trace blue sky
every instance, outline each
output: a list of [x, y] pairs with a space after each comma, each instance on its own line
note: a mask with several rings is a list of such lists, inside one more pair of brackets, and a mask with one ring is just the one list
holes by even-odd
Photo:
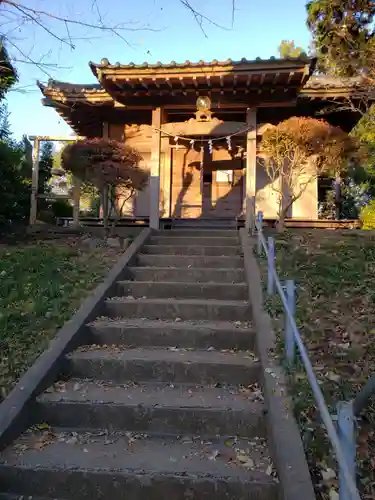
[[[205, 22], [204, 28], [208, 37], [204, 36], [193, 16], [181, 4], [179, 0], [95, 0], [23, 0], [24, 4], [73, 19], [78, 19], [89, 23], [98, 20], [97, 6], [106, 25], [121, 23], [132, 29], [120, 31], [127, 42], [113, 35], [78, 26], [70, 26], [69, 32], [76, 46], [75, 51], [35, 25], [24, 24], [10, 33], [10, 39], [29, 58], [54, 65], [54, 69], [43, 67], [55, 79], [80, 83], [88, 83], [96, 81], [88, 67], [88, 61], [100, 62], [101, 58], [106, 57], [113, 63], [172, 61], [182, 62], [188, 59], [194, 61], [216, 59], [220, 60], [277, 56], [277, 48], [282, 39], [294, 40], [298, 45], [308, 48], [310, 37], [305, 24], [305, 0], [236, 0], [235, 22], [232, 29], [232, 0], [191, 0], [191, 4], [217, 23], [229, 29], [222, 29]], [[27, 87], [27, 92], [14, 91], [9, 94], [8, 101], [12, 131], [17, 138], [24, 133], [34, 135], [70, 135], [72, 131], [53, 109], [43, 107], [40, 101], [42, 95], [34, 83], [38, 79], [45, 81], [49, 78], [44, 72], [33, 65], [19, 62], [17, 66], [20, 76], [19, 88]], [[45, 17], [49, 29], [60, 36], [67, 37], [64, 25]], [[12, 30], [19, 25], [10, 19], [7, 29]], [[19, 58], [23, 57], [10, 46], [11, 53]]]

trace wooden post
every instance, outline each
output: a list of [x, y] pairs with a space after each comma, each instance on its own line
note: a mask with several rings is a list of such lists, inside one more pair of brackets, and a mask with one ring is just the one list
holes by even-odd
[[340, 220], [341, 210], [341, 178], [340, 174], [336, 174], [334, 184], [335, 204], [335, 216], [336, 220]]
[[73, 222], [74, 226], [79, 226], [80, 201], [81, 189], [81, 181], [75, 176], [73, 176]]
[[164, 217], [171, 217], [171, 150], [169, 144], [169, 137], [161, 138], [161, 147], [163, 154], [163, 168], [164, 172], [163, 179], [163, 213]]
[[159, 219], [160, 215], [159, 208], [160, 186], [160, 171], [161, 149], [161, 134], [160, 130], [162, 121], [162, 107], [158, 107], [152, 110], [152, 128], [153, 126], [151, 145], [151, 164], [149, 184], [150, 186], [150, 209], [149, 220], [150, 228], [155, 229], [159, 229]]
[[[108, 122], [103, 122], [102, 125], [102, 138], [107, 140], [110, 138], [109, 135], [109, 126]], [[103, 205], [104, 197], [103, 193], [100, 193], [99, 215], [99, 217], [104, 218], [104, 207]]]
[[39, 157], [40, 141], [38, 137], [34, 137], [34, 142], [32, 156], [32, 177], [31, 198], [30, 213], [29, 224], [31, 225], [35, 224], [37, 215], [37, 197], [38, 193], [39, 173]]
[[257, 130], [256, 113], [256, 109], [247, 109], [247, 125], [249, 129], [247, 133], [247, 140], [246, 149], [247, 153], [246, 160], [245, 196], [245, 226], [247, 230], [253, 232], [255, 227], [255, 215], [256, 209], [255, 205], [256, 195], [256, 157], [257, 139], [256, 134]]

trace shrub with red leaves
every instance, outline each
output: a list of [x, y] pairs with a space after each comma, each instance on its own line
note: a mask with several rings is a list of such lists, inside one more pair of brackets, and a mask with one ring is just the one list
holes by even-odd
[[66, 171], [70, 172], [85, 184], [92, 185], [98, 189], [101, 195], [103, 210], [104, 225], [106, 232], [108, 228], [108, 221], [109, 213], [115, 212], [114, 226], [121, 215], [125, 202], [134, 195], [136, 191], [142, 190], [146, 186], [148, 179], [148, 172], [141, 168], [139, 164], [142, 158], [138, 151], [119, 141], [96, 138], [88, 139], [68, 144], [62, 152], [62, 166]]
[[62, 153], [62, 165], [65, 170], [70, 172], [82, 181], [91, 183], [101, 191], [106, 187], [119, 186], [126, 187], [137, 190], [142, 190], [147, 181], [148, 173], [138, 166], [142, 159], [141, 155], [134, 149], [121, 142], [99, 138], [95, 139], [88, 139], [69, 144], [64, 149]]

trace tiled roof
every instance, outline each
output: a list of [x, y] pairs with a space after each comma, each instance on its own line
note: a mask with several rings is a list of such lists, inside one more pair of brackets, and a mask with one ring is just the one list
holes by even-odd
[[188, 60], [182, 63], [178, 63], [174, 61], [167, 63], [163, 63], [159, 61], [154, 64], [146, 62], [138, 64], [131, 62], [127, 64], [121, 64], [119, 61], [112, 65], [107, 58], [103, 58], [100, 63], [89, 62], [89, 64], [92, 70], [99, 69], [143, 69], [148, 68], [152, 69], [175, 68], [195, 68], [221, 66], [237, 66], [260, 63], [275, 64], [279, 64], [285, 62], [291, 62], [308, 63], [312, 60], [306, 56], [294, 58], [287, 58], [289, 59], [272, 57], [268, 59], [263, 59], [259, 57], [255, 59], [249, 60], [243, 57], [241, 60], [235, 61], [228, 59], [224, 61], [217, 61], [219, 60], [193, 62]]
[[332, 89], [351, 88], [359, 88], [363, 86], [364, 81], [362, 77], [341, 78], [337, 77], [331, 77], [323, 75], [315, 75], [310, 78], [304, 86], [304, 90]]
[[89, 84], [78, 84], [49, 79], [47, 85], [45, 85], [38, 81], [37, 83], [38, 87], [42, 90], [42, 93], [45, 89], [49, 89], [57, 91], [73, 93], [79, 94], [82, 93], [106, 93], [106, 90], [102, 88], [102, 87], [99, 83]]

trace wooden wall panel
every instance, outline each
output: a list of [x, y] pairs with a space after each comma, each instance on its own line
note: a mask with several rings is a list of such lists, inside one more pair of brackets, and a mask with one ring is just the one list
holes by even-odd
[[175, 218], [197, 218], [201, 216], [202, 212], [201, 178], [200, 171], [200, 152], [186, 148], [177, 150], [172, 148], [171, 196], [171, 216]]
[[118, 141], [123, 141], [124, 139], [124, 124], [116, 124], [110, 123], [109, 126], [109, 138]]
[[241, 215], [243, 208], [243, 184], [244, 180], [243, 171], [243, 162], [239, 159], [233, 159], [225, 147], [220, 149], [214, 149], [212, 156], [213, 179], [212, 188], [212, 216], [217, 217], [235, 217]]
[[[200, 167], [201, 155], [200, 151], [181, 149], [177, 151], [172, 149], [172, 193], [171, 200], [172, 216], [177, 218], [222, 217], [236, 217], [242, 213], [243, 183], [243, 166], [241, 160], [233, 160], [227, 150], [224, 148], [213, 151], [212, 157], [206, 152], [204, 156], [204, 172], [212, 174], [212, 182], [205, 183], [201, 181], [201, 171]], [[217, 172], [228, 171], [234, 172], [230, 177], [230, 182], [220, 180], [224, 176]]]

